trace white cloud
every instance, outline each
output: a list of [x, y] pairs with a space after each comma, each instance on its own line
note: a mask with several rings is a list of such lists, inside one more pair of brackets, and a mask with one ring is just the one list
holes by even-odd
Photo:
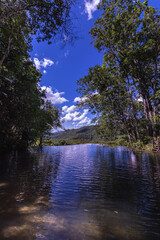
[[37, 59], [39, 58], [34, 58], [34, 61], [36, 68], [40, 70], [40, 68], [45, 68], [49, 66], [51, 66], [55, 63], [51, 60], [46, 58], [44, 58], [41, 60]]
[[65, 106], [62, 107], [62, 112], [65, 113], [66, 113], [66, 112], [68, 108], [69, 107], [65, 105]]
[[60, 120], [63, 122], [67, 122], [74, 121], [74, 120], [77, 116], [81, 115], [81, 112], [76, 111], [72, 113], [68, 113]]
[[61, 96], [62, 94], [63, 96], [64, 92], [57, 92], [59, 91], [53, 92], [52, 87], [48, 87], [44, 86], [40, 88], [46, 92], [46, 94], [47, 100], [51, 101], [52, 104], [61, 104], [65, 102], [68, 102], [68, 100]]
[[77, 106], [73, 105], [69, 107], [67, 106], [63, 106], [62, 109], [63, 114], [67, 113], [71, 113], [75, 111], [77, 108]]
[[81, 100], [81, 98], [80, 97], [76, 97], [74, 100], [75, 104], [76, 102], [80, 102]]
[[45, 75], [47, 73], [45, 69], [43, 72]]
[[32, 62], [32, 61], [30, 57], [26, 58], [24, 56], [23, 61], [26, 62]]
[[[78, 111], [73, 112], [69, 112], [60, 120], [63, 122], [68, 122], [72, 121], [75, 122], [82, 121], [84, 119], [88, 112], [88, 109], [84, 109], [83, 112], [84, 113], [82, 113]], [[65, 109], [67, 109], [65, 105], [63, 109], [67, 110]]]
[[79, 127], [91, 125], [91, 119], [90, 119], [87, 117], [85, 117], [85, 118], [80, 121], [80, 122], [75, 124], [75, 127]]
[[52, 66], [54, 63], [52, 60], [44, 58], [45, 59], [41, 60], [41, 65], [44, 69], [45, 68], [48, 66]]
[[136, 97], [136, 101], [139, 102], [143, 102], [143, 97], [139, 94], [137, 94]]
[[68, 122], [72, 121], [72, 116], [69, 114], [68, 113], [65, 117], [61, 118], [61, 122]]
[[83, 97], [76, 97], [74, 100], [75, 103], [81, 103], [85, 102], [88, 98], [85, 96]]
[[82, 115], [78, 115], [74, 117], [73, 121], [82, 121], [83, 118], [84, 120], [84, 118], [87, 114], [88, 113], [88, 109], [84, 109], [83, 114]]
[[85, 0], [85, 11], [88, 15], [88, 20], [92, 19], [93, 15], [92, 17], [92, 13], [96, 11], [97, 10], [97, 6], [100, 2], [100, 0], [93, 0], [91, 1]]
[[140, 97], [136, 100], [139, 102], [143, 102], [143, 98], [141, 97]]
[[55, 129], [56, 128], [53, 128], [51, 129], [51, 133], [63, 132], [65, 130], [59, 127]]
[[37, 69], [40, 69], [40, 64], [41, 66], [39, 59], [38, 58], [34, 58], [34, 63]]
[[87, 96], [88, 95], [81, 97], [76, 97], [74, 100], [75, 103], [84, 103], [92, 97], [98, 94], [97, 90], [96, 92], [92, 93]]
[[91, 119], [90, 119], [87, 117], [85, 117], [81, 122], [80, 120], [79, 125], [81, 125], [84, 124], [82, 125], [87, 124], [87, 125], [91, 124]]

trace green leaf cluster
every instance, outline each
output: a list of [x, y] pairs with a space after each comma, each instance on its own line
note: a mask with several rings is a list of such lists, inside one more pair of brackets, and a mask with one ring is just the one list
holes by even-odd
[[139, 1], [125, 0], [102, 0], [99, 6], [102, 15], [95, 21], [94, 26], [89, 32], [92, 36], [94, 45], [97, 50], [103, 52], [103, 65], [94, 67], [89, 69], [88, 75], [77, 81], [80, 86], [78, 91], [83, 95], [93, 95], [87, 103], [92, 112], [97, 114], [97, 118], [100, 125], [107, 129], [114, 129], [116, 125], [123, 124], [124, 129], [128, 136], [131, 146], [133, 141], [140, 141], [144, 135], [156, 137], [159, 133], [159, 123], [157, 119], [159, 115], [160, 68], [160, 14], [155, 8], [148, 6], [148, 1], [143, 2]]
[[70, 8], [74, 1], [67, 0], [63, 1], [55, 0], [13, 0], [7, 1], [0, 1], [0, 150], [19, 149], [25, 149], [39, 138], [41, 144], [43, 135], [44, 135], [54, 127], [60, 126], [60, 112], [58, 108], [52, 106], [50, 102], [47, 101], [45, 94], [41, 89], [39, 83], [41, 79], [41, 74], [35, 67], [30, 58], [29, 52], [32, 50], [32, 34], [36, 35], [38, 41], [42, 41], [47, 40], [49, 44], [52, 38], [59, 34], [68, 36], [69, 40], [70, 29], [69, 25], [70, 19]]

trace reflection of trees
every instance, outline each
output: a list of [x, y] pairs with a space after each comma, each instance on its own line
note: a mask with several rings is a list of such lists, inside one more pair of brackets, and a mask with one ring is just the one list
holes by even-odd
[[[56, 179], [60, 162], [59, 151], [53, 156], [49, 155], [45, 150], [44, 152], [38, 151], [34, 152], [23, 152], [19, 153], [17, 152], [3, 157], [0, 163], [0, 222], [4, 224], [0, 224], [0, 236], [3, 236], [4, 229], [8, 226], [10, 230], [12, 230], [18, 233], [28, 231], [26, 226], [26, 215], [30, 215], [35, 214], [40, 211], [44, 209], [46, 210], [54, 206], [50, 199], [51, 186], [53, 189], [53, 180]], [[19, 226], [12, 229], [12, 224]], [[19, 236], [13, 236], [17, 239]], [[23, 237], [21, 234], [20, 239]]]
[[120, 150], [120, 148], [103, 148], [99, 147], [95, 153], [93, 159], [94, 165], [93, 163], [92, 175], [90, 180], [90, 184], [92, 187], [90, 190], [90, 194], [93, 194], [96, 188], [97, 196], [99, 198], [105, 196], [105, 199], [113, 201], [123, 201], [125, 206], [127, 201], [134, 209], [136, 202], [144, 201], [145, 197], [148, 198], [149, 195], [152, 199], [152, 195], [156, 192], [159, 192], [160, 171], [159, 163], [156, 159], [146, 153], [147, 154], [136, 154], [126, 149]]
[[[25, 240], [40, 239], [44, 233], [47, 240], [54, 234], [55, 239], [88, 239], [111, 239], [109, 238], [123, 239], [128, 235], [128, 239], [149, 239], [141, 233], [146, 231], [151, 240], [150, 228], [155, 232], [159, 231], [156, 225], [160, 220], [159, 216], [160, 210], [159, 202], [160, 192], [160, 165], [159, 158], [145, 154], [130, 152], [129, 150], [118, 148], [104, 148], [100, 146], [92, 145], [80, 145], [78, 146], [50, 147], [45, 147], [43, 152], [37, 151], [30, 153], [23, 153], [13, 154], [7, 157], [2, 157], [0, 164], [0, 240], [6, 239], [13, 240]], [[139, 225], [143, 222], [143, 227]], [[146, 227], [147, 223], [150, 227]]]
[[[92, 217], [98, 222], [102, 222], [106, 217], [106, 223], [109, 222], [107, 209], [113, 212], [117, 209], [123, 216], [121, 214], [121, 222], [129, 226], [133, 225], [132, 220], [138, 225], [138, 221], [142, 221], [148, 235], [151, 240], [152, 230], [158, 233], [159, 229], [157, 226], [157, 219], [159, 223], [160, 221], [159, 215], [160, 211], [159, 198], [160, 200], [160, 171], [158, 157], [156, 160], [155, 156], [151, 156], [147, 153], [134, 153], [124, 149], [123, 150], [111, 148], [106, 148], [98, 147], [93, 158], [93, 165], [91, 171], [89, 182], [89, 189], [85, 184], [85, 180], [83, 180], [84, 187], [82, 186], [80, 199], [84, 200], [87, 195], [87, 201], [84, 205], [84, 208], [98, 208], [97, 212]], [[105, 234], [105, 227], [108, 224], [104, 224], [104, 236]], [[85, 188], [87, 188], [87, 193], [85, 196]], [[102, 214], [106, 212], [107, 216]]]
[[106, 148], [98, 147], [93, 157], [93, 161], [92, 174], [90, 177], [90, 189], [91, 199], [94, 198], [104, 198], [108, 200], [115, 201], [118, 199], [121, 200], [130, 198], [130, 197], [129, 193], [132, 192], [131, 185], [131, 183], [127, 181], [129, 180], [130, 182], [129, 176], [128, 178], [129, 173], [127, 170], [126, 165], [126, 161], [130, 156], [130, 155], [129, 151], [125, 150], [118, 151], [113, 148]]
[[26, 201], [27, 199], [27, 195], [30, 200], [33, 196], [33, 199], [40, 194], [49, 194], [50, 190], [50, 184], [53, 179], [56, 178], [60, 161], [60, 159], [58, 155], [53, 157], [46, 152], [36, 151], [35, 153], [25, 152], [27, 153], [20, 152], [22, 153], [15, 153], [8, 158], [8, 161], [3, 160], [4, 167], [0, 169], [0, 173], [2, 177], [4, 174], [4, 179], [1, 179], [1, 181], [6, 179], [6, 181], [9, 181], [13, 188], [13, 191], [24, 192], [24, 197]]

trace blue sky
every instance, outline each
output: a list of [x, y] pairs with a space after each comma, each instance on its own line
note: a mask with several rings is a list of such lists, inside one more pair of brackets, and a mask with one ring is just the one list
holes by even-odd
[[[94, 48], [93, 44], [90, 44], [91, 38], [89, 31], [92, 27], [99, 13], [96, 11], [97, 5], [101, 0], [81, 0], [81, 5], [77, 4], [72, 11], [74, 21], [73, 23], [77, 32], [78, 32], [79, 39], [74, 41], [72, 45], [67, 43], [67, 38], [66, 41], [66, 46], [62, 48], [62, 43], [60, 39], [56, 39], [51, 45], [46, 44], [48, 42], [38, 43], [33, 39], [33, 50], [31, 53], [31, 57], [34, 61], [36, 66], [42, 73], [42, 80], [40, 84], [46, 91], [48, 97], [51, 101], [53, 105], [57, 105], [61, 107], [63, 111], [61, 117], [63, 125], [66, 129], [71, 128], [76, 128], [92, 124], [91, 123], [91, 120], [93, 117], [88, 111], [87, 109], [77, 109], [75, 105], [80, 100], [77, 92], [76, 91], [77, 87], [76, 81], [87, 74], [89, 67], [93, 67], [97, 64], [102, 64], [102, 60], [103, 58], [102, 53], [98, 53], [98, 51]], [[149, 4], [160, 9], [160, 0], [150, 0]]]

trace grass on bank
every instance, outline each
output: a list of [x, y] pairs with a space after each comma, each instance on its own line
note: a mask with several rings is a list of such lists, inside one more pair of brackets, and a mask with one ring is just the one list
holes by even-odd
[[[83, 139], [69, 140], [71, 139], [63, 139], [56, 141], [51, 138], [45, 139], [42, 144], [44, 146], [61, 146], [74, 145], [91, 143], [96, 144], [102, 144], [107, 147], [113, 147], [124, 146], [137, 150], [144, 150], [151, 151], [153, 147], [152, 140], [152, 138], [148, 137], [144, 138], [143, 141], [139, 142], [133, 142], [133, 146], [131, 147], [127, 138], [125, 137], [123, 138], [119, 138], [115, 140], [97, 140], [95, 141]], [[37, 140], [37, 141], [34, 145], [34, 146], [38, 146], [39, 144], [39, 140]]]

